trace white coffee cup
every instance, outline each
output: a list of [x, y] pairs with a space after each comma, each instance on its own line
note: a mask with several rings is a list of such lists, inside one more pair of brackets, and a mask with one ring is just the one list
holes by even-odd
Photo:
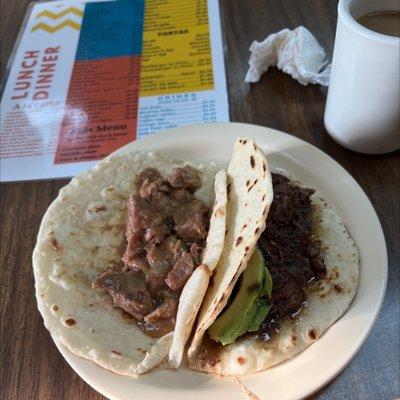
[[377, 33], [359, 24], [356, 19], [371, 12], [382, 11], [400, 11], [400, 0], [340, 0], [338, 7], [338, 18], [331, 74], [324, 120], [326, 129], [335, 141], [345, 147], [354, 151], [369, 154], [378, 154], [390, 152], [400, 148], [400, 38]]

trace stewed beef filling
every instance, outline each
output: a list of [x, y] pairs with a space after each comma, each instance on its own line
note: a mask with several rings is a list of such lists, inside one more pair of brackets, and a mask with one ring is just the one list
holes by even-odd
[[127, 220], [126, 231], [127, 247], [123, 257], [124, 267], [118, 270], [108, 268], [93, 281], [93, 288], [105, 288], [112, 297], [114, 305], [120, 308], [134, 317], [143, 331], [152, 337], [159, 337], [173, 330], [175, 325], [175, 320], [180, 292], [193, 271], [199, 264], [209, 226], [209, 210], [200, 199], [194, 196], [194, 192], [201, 187], [200, 173], [190, 166], [176, 168], [164, 179], [156, 169], [146, 168], [139, 173], [136, 181], [138, 194], [130, 197], [127, 204]]
[[260, 335], [271, 330], [279, 319], [297, 312], [305, 300], [307, 284], [311, 281], [323, 277], [327, 271], [321, 255], [321, 242], [312, 235], [312, 207], [310, 196], [314, 193], [313, 189], [303, 188], [293, 183], [281, 174], [272, 173], [274, 197], [266, 222], [266, 228], [258, 241], [258, 245], [264, 255], [266, 266], [272, 275], [273, 285], [271, 300], [272, 307], [266, 319], [260, 328]]

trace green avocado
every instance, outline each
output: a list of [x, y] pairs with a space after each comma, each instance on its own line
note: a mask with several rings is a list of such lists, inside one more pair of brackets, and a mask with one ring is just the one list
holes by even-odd
[[224, 345], [232, 343], [240, 336], [248, 331], [256, 331], [269, 312], [270, 307], [265, 296], [270, 297], [272, 289], [272, 279], [265, 265], [264, 259], [260, 250], [256, 249], [253, 254], [248, 263], [247, 267], [240, 278], [238, 290], [229, 306], [223, 312], [214, 322], [208, 330], [208, 334], [212, 339], [221, 343]]
[[[265, 265], [264, 272], [264, 276], [263, 291], [263, 295], [267, 296], [269, 298], [271, 297], [272, 291], [273, 282], [272, 281], [272, 277], [269, 271]], [[264, 260], [263, 258], [263, 262], [264, 264]], [[262, 253], [261, 256], [262, 258]]]
[[258, 301], [257, 310], [252, 322], [251, 323], [247, 330], [249, 332], [257, 331], [260, 325], [265, 319], [267, 315], [271, 308], [271, 304], [270, 306], [266, 298], [259, 298]]

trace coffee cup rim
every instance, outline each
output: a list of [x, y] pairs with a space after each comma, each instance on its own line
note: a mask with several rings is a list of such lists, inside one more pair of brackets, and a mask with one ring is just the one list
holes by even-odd
[[367, 28], [362, 25], [351, 15], [350, 10], [350, 5], [353, 0], [339, 0], [338, 7], [338, 15], [342, 20], [344, 22], [355, 30], [361, 35], [370, 39], [381, 41], [387, 43], [396, 44], [396, 43], [400, 44], [400, 38], [380, 33]]

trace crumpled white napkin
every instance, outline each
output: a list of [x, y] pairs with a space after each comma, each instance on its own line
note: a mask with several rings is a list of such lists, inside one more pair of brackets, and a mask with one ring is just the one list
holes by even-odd
[[245, 82], [257, 82], [263, 73], [267, 71], [269, 67], [276, 66], [284, 72], [290, 75], [304, 86], [310, 83], [328, 86], [331, 66], [330, 64], [322, 69], [326, 65], [325, 56], [325, 51], [319, 44], [313, 35], [305, 27], [301, 26], [293, 30], [285, 29], [270, 35], [262, 42], [255, 41], [251, 44], [250, 49], [249, 69], [245, 78]]

